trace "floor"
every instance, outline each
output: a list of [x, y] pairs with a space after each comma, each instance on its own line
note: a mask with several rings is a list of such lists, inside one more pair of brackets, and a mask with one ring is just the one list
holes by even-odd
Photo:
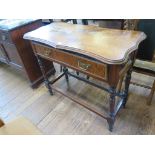
[[[31, 121], [40, 129], [43, 134], [61, 134], [100, 135], [109, 135], [125, 134], [129, 135], [134, 134], [155, 134], [155, 94], [151, 106], [146, 106], [146, 100], [149, 90], [147, 89], [131, 85], [130, 86], [129, 94], [129, 98], [125, 109], [121, 109], [119, 113], [116, 118], [113, 132], [108, 132], [108, 126], [106, 120], [84, 108], [76, 104], [69, 99], [55, 92], [54, 96], [50, 96], [46, 88], [43, 83], [38, 89], [31, 89], [28, 84], [27, 80], [14, 70], [4, 64], [0, 64], [0, 117], [6, 122], [10, 121], [18, 116], [23, 116], [27, 118]], [[105, 92], [91, 86], [86, 85], [82, 82], [79, 82], [72, 78], [70, 78], [71, 84], [68, 89], [73, 93], [77, 93], [81, 97], [92, 103], [98, 107], [102, 110], [106, 110], [108, 103], [108, 96]], [[153, 81], [153, 78], [135, 73], [132, 73], [132, 81], [138, 82], [150, 85]], [[66, 83], [64, 79], [58, 83], [61, 87], [65, 87]], [[59, 71], [59, 66], [55, 65], [58, 73]]]

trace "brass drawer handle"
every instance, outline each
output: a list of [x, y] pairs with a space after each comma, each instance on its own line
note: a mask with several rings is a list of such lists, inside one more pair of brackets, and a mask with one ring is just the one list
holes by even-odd
[[47, 56], [51, 55], [50, 54], [50, 51], [45, 51], [44, 55]]
[[78, 64], [78, 67], [81, 69], [86, 71], [87, 70], [88, 70], [91, 65], [92, 64], [86, 64], [82, 62], [79, 60], [77, 60]]

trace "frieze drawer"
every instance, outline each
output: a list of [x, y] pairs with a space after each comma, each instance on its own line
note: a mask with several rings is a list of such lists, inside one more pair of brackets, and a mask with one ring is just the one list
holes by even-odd
[[40, 55], [44, 57], [48, 58], [56, 62], [66, 66], [82, 72], [94, 77], [97, 77], [104, 80], [107, 80], [107, 65], [102, 63], [93, 61], [86, 58], [83, 57], [85, 56], [79, 56], [66, 52], [56, 49], [41, 45], [41, 46], [38, 44], [33, 44], [33, 48], [35, 52], [36, 52]]

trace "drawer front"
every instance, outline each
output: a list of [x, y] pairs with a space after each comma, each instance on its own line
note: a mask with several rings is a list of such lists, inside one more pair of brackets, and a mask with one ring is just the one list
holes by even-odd
[[54, 61], [72, 68], [74, 69], [93, 76], [93, 77], [97, 77], [101, 79], [107, 80], [107, 65], [87, 59], [73, 54], [67, 53], [57, 49], [52, 48], [48, 48], [48, 47], [36, 44], [34, 44], [34, 49], [36, 53], [44, 57], [49, 58]]
[[12, 41], [11, 37], [9, 33], [4, 31], [0, 31], [0, 42], [12, 43]]

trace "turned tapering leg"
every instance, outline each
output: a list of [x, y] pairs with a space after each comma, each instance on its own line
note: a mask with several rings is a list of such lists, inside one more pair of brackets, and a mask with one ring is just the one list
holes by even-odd
[[65, 68], [64, 66], [63, 71], [65, 74], [65, 78], [67, 82], [69, 82], [69, 78], [67, 72], [68, 72], [68, 68], [66, 66]]
[[128, 92], [131, 78], [132, 69], [128, 69], [130, 70], [128, 71], [125, 79], [125, 87], [124, 94], [123, 105], [124, 109], [128, 98]]
[[86, 79], [89, 80], [90, 76], [88, 75], [87, 74]]
[[113, 87], [109, 88], [111, 89], [110, 98], [109, 105], [110, 103], [109, 107], [110, 105], [109, 110], [109, 118], [108, 116], [107, 121], [109, 125], [109, 130], [112, 132], [115, 120], [115, 98], [116, 94], [114, 93], [116, 93], [116, 89]]
[[79, 77], [79, 72], [77, 71], [76, 72], [76, 73]]
[[43, 63], [41, 59], [37, 54], [36, 56], [40, 67], [44, 80], [44, 82], [46, 86], [47, 87], [50, 94], [53, 95], [53, 93], [52, 89], [50, 85], [50, 83], [46, 74], [45, 71]]
[[151, 91], [147, 100], [147, 104], [150, 105], [151, 105], [151, 103], [155, 90], [155, 80], [154, 80], [151, 90]]
[[63, 70], [63, 66], [61, 64], [60, 66], [60, 72], [64, 71]]

